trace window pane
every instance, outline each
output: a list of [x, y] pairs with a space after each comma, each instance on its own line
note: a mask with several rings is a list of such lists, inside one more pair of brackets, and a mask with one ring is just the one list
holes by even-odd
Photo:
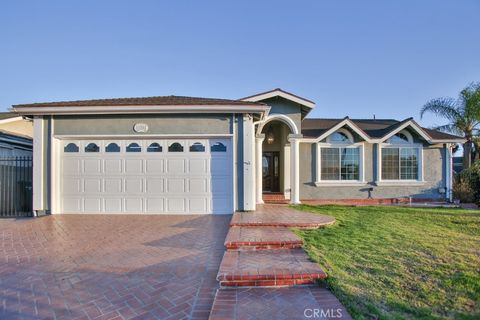
[[99, 146], [94, 143], [89, 143], [85, 148], [85, 152], [99, 152]]
[[360, 169], [359, 171], [360, 163], [360, 152], [359, 148], [341, 148], [341, 180], [360, 180]]
[[68, 153], [79, 152], [79, 147], [74, 143], [71, 143], [67, 144], [64, 148], [64, 152]]
[[108, 144], [105, 148], [105, 150], [107, 153], [112, 152], [120, 152], [120, 146], [118, 144], [114, 143], [112, 143]]
[[226, 146], [220, 142], [219, 142], [215, 143], [215, 144], [211, 146], [211, 152], [226, 152]]
[[321, 148], [321, 180], [340, 180], [339, 155], [339, 148]]
[[168, 151], [171, 152], [183, 152], [183, 147], [180, 143], [176, 142], [172, 144], [168, 147]]
[[418, 148], [401, 148], [400, 153], [400, 179], [405, 180], [418, 180]]
[[135, 143], [130, 143], [126, 148], [126, 152], [141, 152], [141, 146], [139, 144]]
[[330, 134], [329, 141], [332, 142], [352, 142], [345, 133], [341, 132], [336, 132], [331, 135]]
[[197, 142], [190, 146], [189, 150], [191, 151], [189, 152], [205, 152], [205, 146], [201, 143]]
[[389, 142], [395, 144], [401, 144], [410, 143], [409, 139], [408, 138], [405, 134], [401, 133], [398, 133], [396, 134], [390, 138]]
[[382, 148], [382, 180], [399, 180], [399, 148]]
[[153, 143], [149, 145], [147, 149], [147, 152], [162, 152], [162, 147], [157, 143]]

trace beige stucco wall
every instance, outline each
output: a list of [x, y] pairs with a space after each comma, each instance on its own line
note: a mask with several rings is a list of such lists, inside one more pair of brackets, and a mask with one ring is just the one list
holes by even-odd
[[12, 122], [1, 123], [1, 120], [0, 123], [0, 130], [3, 131], [20, 135], [29, 137], [33, 137], [33, 122], [31, 121], [21, 119], [21, 120], [12, 121]]

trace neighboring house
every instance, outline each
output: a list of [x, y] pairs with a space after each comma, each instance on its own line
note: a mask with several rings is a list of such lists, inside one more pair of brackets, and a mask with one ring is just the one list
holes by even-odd
[[7, 132], [13, 134], [20, 135], [18, 136], [33, 138], [33, 125], [32, 121], [26, 120], [17, 114], [12, 112], [0, 112], [0, 131]]
[[55, 213], [231, 213], [235, 210], [254, 210], [266, 194], [280, 195], [295, 204], [305, 200], [336, 200], [393, 199], [411, 197], [417, 199], [438, 201], [447, 199], [450, 195], [452, 176], [451, 146], [463, 142], [462, 138], [423, 128], [410, 118], [405, 120], [305, 119], [315, 106], [314, 102], [279, 89], [236, 100], [167, 96], [159, 97], [93, 100], [15, 105], [13, 111], [34, 121], [34, 210]]
[[33, 126], [31, 121], [24, 120], [16, 114], [9, 112], [0, 113], [0, 158], [22, 156], [32, 156], [32, 147], [33, 149], [32, 136]]

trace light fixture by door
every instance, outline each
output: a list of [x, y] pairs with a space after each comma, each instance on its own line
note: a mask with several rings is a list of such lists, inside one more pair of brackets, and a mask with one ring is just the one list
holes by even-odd
[[267, 137], [267, 142], [268, 144], [272, 144], [273, 143], [275, 139], [273, 130], [272, 126], [270, 126], [267, 132], [266, 139]]

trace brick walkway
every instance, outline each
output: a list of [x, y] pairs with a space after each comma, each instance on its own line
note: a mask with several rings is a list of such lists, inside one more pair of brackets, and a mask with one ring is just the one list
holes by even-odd
[[225, 243], [226, 249], [217, 277], [221, 287], [217, 292], [209, 320], [244, 319], [351, 319], [346, 310], [330, 291], [315, 285], [318, 280], [323, 279], [327, 276], [317, 263], [311, 262], [301, 247], [304, 242], [286, 227], [315, 228], [334, 223], [334, 217], [311, 214], [294, 210], [285, 205], [262, 205], [257, 212], [235, 213], [230, 224], [230, 229]]
[[10, 220], [0, 220], [0, 319], [208, 319], [218, 282], [215, 279], [224, 250], [223, 244], [231, 216], [190, 216], [90, 215], [59, 215], [32, 219]]
[[233, 320], [237, 319], [248, 320], [269, 320], [273, 319], [277, 320], [310, 319], [338, 319], [347, 320], [351, 318], [346, 310], [329, 290], [315, 286], [308, 287], [274, 288], [252, 288], [222, 289], [218, 291], [213, 309], [211, 313], [210, 320]]

